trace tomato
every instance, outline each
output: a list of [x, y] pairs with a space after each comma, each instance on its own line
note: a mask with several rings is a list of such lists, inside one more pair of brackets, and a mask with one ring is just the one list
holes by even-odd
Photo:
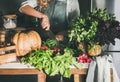
[[48, 46], [41, 46], [40, 49], [43, 50], [48, 50]]
[[54, 50], [54, 52], [60, 52], [61, 50], [62, 49], [56, 47], [52, 50]]

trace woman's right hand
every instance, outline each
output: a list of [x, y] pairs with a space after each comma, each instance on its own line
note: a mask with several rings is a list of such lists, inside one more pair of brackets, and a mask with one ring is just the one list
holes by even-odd
[[50, 24], [49, 19], [47, 15], [44, 15], [42, 18], [42, 20], [41, 25], [43, 29], [48, 30], [50, 29]]
[[21, 6], [20, 11], [28, 15], [36, 17], [42, 19], [41, 24], [42, 28], [46, 30], [49, 30], [50, 28], [50, 24], [48, 16], [36, 10], [32, 7], [28, 5], [26, 5], [22, 7]]

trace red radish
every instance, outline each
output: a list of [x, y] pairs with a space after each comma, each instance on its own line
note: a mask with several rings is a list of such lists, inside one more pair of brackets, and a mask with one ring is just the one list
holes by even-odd
[[85, 62], [81, 59], [82, 60], [78, 60], [79, 63], [83, 63]]
[[78, 58], [78, 62], [81, 63], [89, 63], [93, 60], [86, 54], [79, 54]]
[[82, 55], [84, 59], [88, 59], [88, 55], [86, 54], [84, 54]]
[[89, 63], [93, 60], [90, 58], [88, 58], [87, 61]]

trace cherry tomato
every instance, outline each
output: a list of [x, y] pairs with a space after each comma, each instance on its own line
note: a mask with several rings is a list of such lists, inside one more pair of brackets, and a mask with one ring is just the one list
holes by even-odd
[[48, 46], [41, 46], [40, 49], [43, 50], [48, 50]]
[[60, 52], [61, 50], [62, 49], [56, 47], [52, 50], [54, 50], [54, 52]]

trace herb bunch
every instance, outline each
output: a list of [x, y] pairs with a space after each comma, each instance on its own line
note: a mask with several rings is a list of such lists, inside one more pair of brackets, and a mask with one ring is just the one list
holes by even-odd
[[109, 45], [111, 42], [114, 46], [115, 44], [115, 38], [116, 38], [120, 39], [120, 28], [119, 21], [116, 20], [115, 15], [111, 13], [109, 14], [107, 14], [106, 9], [97, 9], [97, 8], [92, 11], [94, 12], [87, 12], [85, 16], [80, 16], [73, 20], [71, 29], [69, 31], [68, 38], [69, 36], [69, 41], [71, 42], [75, 41], [74, 42], [76, 41], [76, 43], [84, 43], [86, 47], [85, 48], [87, 47], [87, 49], [91, 47], [96, 44], [98, 44], [102, 46], [106, 44]]

